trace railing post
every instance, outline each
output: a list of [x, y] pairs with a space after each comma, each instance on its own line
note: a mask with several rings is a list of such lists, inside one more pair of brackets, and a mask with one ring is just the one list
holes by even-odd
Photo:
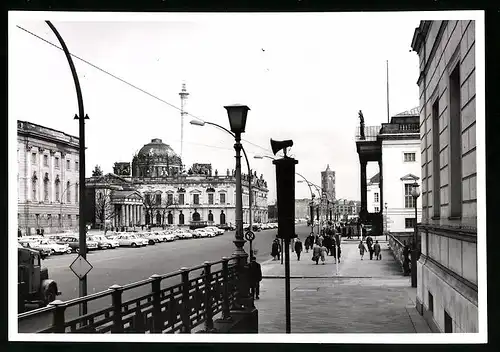
[[63, 301], [59, 300], [55, 300], [49, 303], [49, 305], [55, 306], [55, 308], [53, 316], [53, 328], [54, 326], [53, 332], [58, 333], [64, 333], [65, 331], [65, 311], [66, 307]]
[[162, 276], [157, 274], [153, 274], [150, 278], [154, 280], [152, 283], [153, 301], [153, 333], [160, 333], [163, 331], [162, 327], [164, 323], [162, 318], [161, 305], [161, 284]]
[[115, 284], [111, 286], [110, 285], [109, 289], [113, 290], [112, 295], [113, 317], [113, 325], [111, 329], [111, 333], [123, 333], [122, 310], [122, 286]]
[[180, 270], [181, 272], [183, 292], [182, 295], [182, 305], [181, 314], [182, 324], [181, 333], [191, 333], [191, 326], [190, 317], [191, 313], [190, 304], [189, 293], [190, 289], [189, 276], [189, 269], [185, 267], [181, 267]]
[[222, 257], [223, 263], [222, 262], [223, 284], [223, 292], [222, 315], [222, 319], [225, 320], [230, 320], [231, 318], [230, 313], [229, 290], [229, 262], [230, 258], [226, 257]]
[[25, 308], [24, 300], [23, 295], [22, 289], [24, 289], [24, 287], [22, 287], [26, 284], [24, 282], [22, 283], [18, 283], [18, 314], [24, 312]]
[[205, 313], [206, 317], [205, 324], [205, 328], [206, 332], [212, 331], [214, 327], [213, 321], [212, 302], [212, 297], [211, 274], [211, 263], [208, 261], [204, 261], [204, 271], [205, 275], [204, 279], [205, 291]]

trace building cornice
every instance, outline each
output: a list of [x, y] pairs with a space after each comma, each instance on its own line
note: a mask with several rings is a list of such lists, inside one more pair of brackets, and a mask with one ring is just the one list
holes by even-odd
[[50, 142], [57, 142], [79, 150], [79, 138], [54, 129], [39, 125], [26, 121], [21, 121], [17, 120], [17, 132], [18, 136], [23, 137], [31, 137]]
[[417, 226], [418, 230], [423, 232], [430, 233], [440, 236], [451, 238], [471, 243], [477, 243], [477, 230], [473, 228], [459, 225], [457, 226], [435, 225], [423, 223], [419, 223]]

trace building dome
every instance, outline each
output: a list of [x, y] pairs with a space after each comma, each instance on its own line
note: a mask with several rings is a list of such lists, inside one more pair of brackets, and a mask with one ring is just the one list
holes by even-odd
[[132, 175], [136, 177], [165, 177], [177, 174], [182, 170], [182, 160], [169, 145], [163, 143], [161, 139], [155, 138], [149, 143], [144, 145], [134, 157], [132, 163]]
[[167, 144], [163, 143], [161, 139], [156, 138], [152, 139], [150, 143], [146, 144], [142, 147], [138, 153], [138, 156], [151, 156], [176, 157], [177, 155], [171, 147]]

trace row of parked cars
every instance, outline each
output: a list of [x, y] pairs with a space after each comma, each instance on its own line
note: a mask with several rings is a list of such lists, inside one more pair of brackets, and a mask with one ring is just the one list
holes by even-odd
[[[202, 238], [213, 237], [224, 234], [225, 230], [212, 226], [193, 230], [177, 228], [169, 228], [159, 231], [133, 232], [111, 232], [95, 234], [87, 234], [86, 243], [87, 251], [108, 249], [112, 249], [123, 246], [138, 247], [153, 245], [157, 243], [174, 241], [179, 239]], [[79, 252], [80, 248], [80, 243], [78, 234], [72, 233], [65, 233], [61, 234], [51, 234], [43, 236], [23, 236], [18, 238], [18, 246], [38, 250], [43, 258], [50, 255]]]

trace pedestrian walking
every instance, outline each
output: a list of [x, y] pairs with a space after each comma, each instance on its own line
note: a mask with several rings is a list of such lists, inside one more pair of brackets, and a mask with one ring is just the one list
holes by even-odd
[[275, 239], [272, 244], [271, 255], [273, 258], [273, 260], [279, 260], [279, 244], [277, 239]]
[[367, 250], [364, 244], [363, 245], [363, 241], [361, 240], [358, 246], [358, 247], [360, 254], [361, 260], [363, 260], [364, 254]]
[[373, 247], [376, 259], [376, 260], [380, 260], [382, 259], [381, 254], [381, 248], [379, 242], [378, 244], [378, 240], [377, 239]]
[[323, 244], [326, 248], [326, 254], [328, 255], [329, 251], [330, 253], [332, 239], [331, 239], [330, 235], [327, 234], [324, 239]]
[[368, 249], [370, 256], [370, 260], [374, 259], [373, 258], [373, 239], [369, 235], [366, 239], [366, 243], [368, 247]]
[[249, 265], [249, 279], [250, 287], [252, 298], [256, 299], [257, 300], [259, 299], [260, 289], [260, 282], [262, 279], [262, 275], [261, 266], [260, 264], [256, 262], [256, 258], [252, 256], [251, 261]]
[[296, 255], [297, 255], [297, 260], [300, 261], [300, 256], [303, 249], [303, 246], [301, 241], [300, 238], [297, 237], [295, 241], [294, 247]]
[[323, 245], [321, 245], [320, 257], [323, 265], [325, 264], [326, 256], [326, 252], [327, 250], [325, 246]]
[[319, 260], [321, 256], [321, 246], [319, 245], [319, 241], [317, 241], [313, 246], [313, 250], [312, 248], [313, 253], [312, 260], [315, 261], [316, 265], [318, 265]]

